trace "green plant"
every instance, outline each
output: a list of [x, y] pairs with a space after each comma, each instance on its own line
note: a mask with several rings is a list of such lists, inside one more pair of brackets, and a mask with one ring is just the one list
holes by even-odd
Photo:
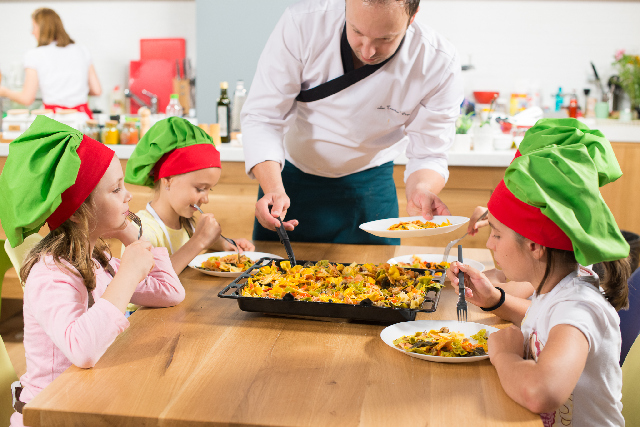
[[475, 113], [471, 112], [465, 115], [460, 115], [456, 122], [456, 134], [467, 134], [472, 125], [472, 120], [471, 116]]
[[620, 85], [630, 98], [632, 108], [636, 109], [640, 108], [640, 56], [626, 54], [624, 50], [618, 50], [615, 55], [615, 61], [613, 64], [617, 69], [619, 77]]

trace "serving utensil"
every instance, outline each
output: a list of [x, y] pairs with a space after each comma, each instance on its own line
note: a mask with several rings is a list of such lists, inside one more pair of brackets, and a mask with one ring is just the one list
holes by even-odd
[[[139, 232], [138, 239], [139, 241], [143, 233], [142, 223], [140, 218], [137, 215], [130, 211], [128, 211], [127, 215], [127, 219], [128, 218], [139, 227]], [[148, 277], [149, 276], [145, 277], [145, 285], [148, 285]]]
[[[239, 247], [233, 239], [227, 238], [224, 235], [219, 236], [231, 244], [236, 247], [237, 253], [237, 263], [241, 262], [240, 261], [240, 257], [239, 253], [240, 249]], [[196, 209], [202, 214], [204, 214], [204, 213], [201, 208], [197, 205], [191, 205]]]
[[278, 219], [280, 222], [280, 226], [276, 227], [276, 232], [277, 232], [281, 242], [285, 247], [288, 257], [292, 267], [296, 265], [296, 260], [291, 246], [290, 241], [286, 232], [282, 219], [279, 216]]
[[[458, 274], [459, 286], [459, 298], [457, 304], [457, 315], [458, 321], [467, 321], [467, 305], [465, 296], [464, 273], [460, 269]], [[463, 264], [462, 249], [461, 245], [458, 245], [458, 263]]]
[[[468, 233], [468, 232], [461, 237], [452, 241], [448, 244], [447, 245], [445, 249], [442, 262], [447, 262], [448, 258], [451, 248], [469, 234]], [[479, 221], [484, 219], [488, 215], [489, 211], [487, 210], [476, 220], [476, 224]]]

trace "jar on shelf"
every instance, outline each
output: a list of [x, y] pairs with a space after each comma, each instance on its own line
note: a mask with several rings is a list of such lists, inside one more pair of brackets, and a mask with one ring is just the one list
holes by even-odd
[[97, 141], [100, 141], [100, 131], [97, 120], [89, 119], [91, 120], [87, 120], [84, 129], [83, 133], [87, 136]]
[[119, 131], [117, 126], [118, 122], [114, 120], [106, 121], [104, 131], [103, 129], [103, 134], [102, 143], [109, 145], [114, 145], [120, 143]]
[[120, 134], [120, 143], [124, 145], [134, 145], [138, 143], [139, 137], [138, 129], [136, 123], [133, 121], [126, 121]]

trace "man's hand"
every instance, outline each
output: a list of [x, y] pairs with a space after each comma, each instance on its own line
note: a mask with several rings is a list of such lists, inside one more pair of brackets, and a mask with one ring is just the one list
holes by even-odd
[[416, 216], [420, 215], [426, 220], [432, 220], [434, 215], [451, 215], [450, 211], [437, 195], [441, 191], [445, 184], [445, 180], [438, 172], [428, 169], [421, 169], [410, 174], [406, 181], [407, 211], [410, 216]]
[[[255, 215], [261, 225], [266, 228], [272, 230], [281, 225], [277, 217], [284, 218], [290, 205], [290, 198], [283, 192], [278, 193], [266, 193], [261, 199], [256, 202]], [[293, 220], [283, 221], [286, 230], [291, 231], [298, 225], [298, 221], [294, 219]]]
[[[277, 217], [284, 219], [290, 204], [290, 200], [285, 191], [282, 181], [280, 170], [280, 163], [273, 161], [266, 161], [253, 166], [252, 171], [257, 179], [265, 195], [256, 202], [255, 215], [261, 225], [267, 229], [273, 230], [281, 225]], [[299, 224], [296, 219], [283, 222], [285, 229], [291, 231]]]
[[436, 215], [442, 216], [451, 215], [451, 214], [447, 206], [441, 200], [438, 196], [431, 192], [427, 191], [419, 192], [421, 191], [413, 191], [415, 192], [408, 197], [407, 211], [410, 216], [416, 216], [421, 215], [426, 220], [431, 220]]

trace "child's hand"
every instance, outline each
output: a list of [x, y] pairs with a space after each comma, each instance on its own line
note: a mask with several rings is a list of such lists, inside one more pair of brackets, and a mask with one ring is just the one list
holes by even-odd
[[501, 330], [490, 334], [488, 340], [488, 350], [490, 358], [493, 361], [496, 356], [500, 354], [507, 353], [515, 354], [522, 358], [524, 357], [524, 338], [522, 332], [518, 327], [512, 325], [507, 328]]
[[200, 243], [201, 249], [211, 248], [213, 245], [219, 238], [221, 234], [221, 227], [212, 213], [202, 214], [197, 224], [192, 239], [197, 239], [195, 240]]
[[465, 296], [466, 300], [480, 307], [492, 307], [500, 300], [501, 295], [500, 291], [496, 289], [490, 280], [483, 274], [477, 270], [465, 264], [461, 264], [456, 261], [450, 264], [450, 268], [446, 272], [447, 276], [450, 280], [451, 285], [458, 291], [458, 275], [459, 271], [465, 272]]
[[121, 259], [120, 267], [118, 273], [123, 272], [126, 274], [131, 275], [132, 279], [136, 284], [144, 280], [149, 273], [153, 268], [155, 264], [153, 254], [150, 250], [153, 248], [152, 244], [144, 240], [136, 240], [128, 246], [125, 249]]
[[488, 225], [488, 221], [487, 217], [482, 220], [478, 221], [479, 218], [486, 212], [487, 208], [481, 206], [477, 206], [474, 211], [469, 221], [468, 225], [468, 229], [467, 231], [470, 236], [473, 236], [477, 234], [479, 228], [483, 227]]
[[121, 228], [117, 230], [107, 233], [106, 233], [100, 237], [107, 238], [114, 238], [120, 240], [126, 247], [138, 239], [139, 233], [139, 227], [131, 221], [127, 219]]
[[482, 273], [490, 280], [492, 284], [496, 285], [497, 284], [503, 284], [507, 282], [507, 279], [502, 270], [499, 270], [495, 268], [488, 270], [486, 270]]
[[[241, 253], [245, 251], [254, 251], [255, 247], [252, 242], [246, 239], [242, 238], [233, 239], [239, 247]], [[223, 251], [236, 251], [236, 247], [230, 243], [223, 239], [220, 239], [222, 243]]]

